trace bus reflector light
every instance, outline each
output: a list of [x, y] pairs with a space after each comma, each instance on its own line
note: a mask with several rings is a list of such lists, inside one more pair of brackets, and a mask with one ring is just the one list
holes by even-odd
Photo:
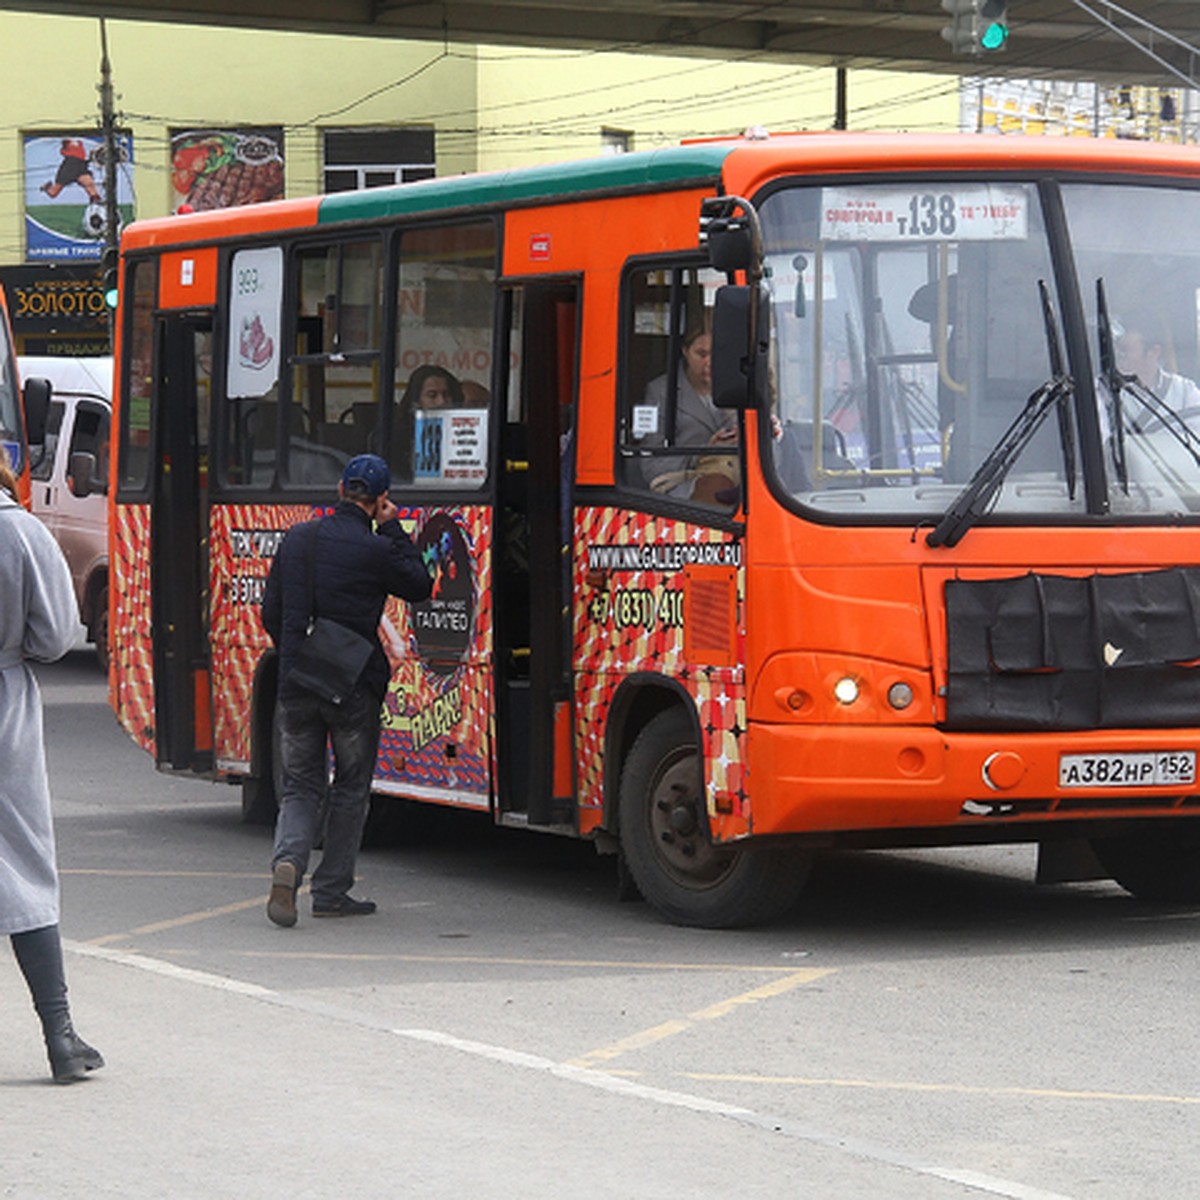
[[989, 756], [982, 767], [982, 776], [985, 783], [994, 790], [1005, 790], [1016, 786], [1025, 775], [1026, 765], [1020, 755], [1012, 752], [996, 752]]
[[782, 686], [776, 689], [775, 694], [776, 702], [784, 709], [795, 714], [804, 714], [810, 712], [813, 706], [813, 699], [807, 691], [797, 687]]
[[858, 680], [851, 676], [843, 676], [836, 681], [833, 687], [833, 694], [838, 703], [847, 706], [854, 704], [860, 697], [860, 685]]

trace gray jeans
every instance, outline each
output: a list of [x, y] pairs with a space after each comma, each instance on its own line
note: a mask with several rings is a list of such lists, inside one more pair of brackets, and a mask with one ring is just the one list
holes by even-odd
[[[285, 860], [296, 865], [298, 885], [307, 870], [310, 855], [324, 819], [324, 842], [321, 860], [312, 876], [311, 892], [315, 901], [335, 902], [353, 888], [356, 861], [366, 817], [380, 731], [380, 700], [360, 685], [341, 706], [326, 702], [311, 693], [289, 692], [280, 696], [275, 711], [277, 753], [280, 759], [280, 807], [276, 827], [272, 865]], [[330, 781], [329, 747], [333, 757], [333, 773]]]

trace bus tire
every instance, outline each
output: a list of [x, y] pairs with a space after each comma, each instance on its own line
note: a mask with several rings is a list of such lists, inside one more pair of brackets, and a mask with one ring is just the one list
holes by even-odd
[[646, 900], [674, 924], [710, 928], [733, 928], [765, 923], [792, 908], [804, 884], [812, 858], [806, 854], [752, 845], [714, 845], [709, 837], [700, 762], [693, 725], [686, 712], [676, 706], [652, 718], [635, 740], [620, 775], [619, 828], [622, 851], [631, 877]]
[[1093, 849], [1103, 868], [1121, 887], [1140, 900], [1194, 903], [1200, 900], [1200, 830], [1194, 826], [1182, 829], [1172, 823], [1159, 830], [1118, 837], [1092, 839]]
[[243, 823], [250, 825], [271, 826], [275, 825], [278, 808], [277, 798], [273, 782], [269, 774], [265, 777], [245, 777], [242, 781], [241, 805]]

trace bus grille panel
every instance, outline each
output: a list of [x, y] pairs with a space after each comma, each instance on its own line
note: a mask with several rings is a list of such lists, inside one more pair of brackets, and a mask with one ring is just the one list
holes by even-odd
[[1074, 730], [1116, 728], [1180, 728], [1200, 724], [1200, 568], [1174, 568], [1150, 572], [1073, 576], [1031, 573], [1015, 578], [949, 581], [946, 586], [948, 672], [945, 728], [957, 730]]

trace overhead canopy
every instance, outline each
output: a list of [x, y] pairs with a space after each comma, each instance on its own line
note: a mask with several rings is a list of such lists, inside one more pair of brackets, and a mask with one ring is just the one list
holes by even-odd
[[765, 61], [1074, 79], [1172, 85], [1200, 79], [1200, 2], [1185, 0], [1009, 0], [1011, 36], [1004, 51], [978, 56], [956, 54], [940, 33], [951, 19], [935, 0], [619, 0], [291, 0], [80, 0], [0, 0], [0, 8], [43, 13], [461, 42], [490, 42], [555, 47], [613, 48], [647, 53], [758, 56]]

